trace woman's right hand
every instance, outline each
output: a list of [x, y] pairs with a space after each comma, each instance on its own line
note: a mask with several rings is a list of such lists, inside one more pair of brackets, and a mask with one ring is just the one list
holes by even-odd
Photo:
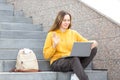
[[60, 39], [56, 34], [54, 31], [52, 38], [53, 42], [53, 48], [55, 48], [58, 43], [59, 43]]

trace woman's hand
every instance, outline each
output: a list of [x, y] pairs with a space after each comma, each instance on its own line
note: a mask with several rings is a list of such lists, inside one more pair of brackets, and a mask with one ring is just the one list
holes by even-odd
[[91, 49], [93, 49], [93, 48], [98, 46], [98, 45], [97, 41], [93, 40], [91, 40], [89, 41], [93, 43], [92, 44]]
[[55, 48], [57, 44], [58, 44], [60, 40], [58, 36], [57, 36], [55, 32], [54, 32], [52, 37], [53, 43], [53, 48]]

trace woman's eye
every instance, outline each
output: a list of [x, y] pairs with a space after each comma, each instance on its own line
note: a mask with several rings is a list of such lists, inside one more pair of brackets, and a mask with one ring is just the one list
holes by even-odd
[[71, 21], [69, 20], [62, 20], [65, 21]]

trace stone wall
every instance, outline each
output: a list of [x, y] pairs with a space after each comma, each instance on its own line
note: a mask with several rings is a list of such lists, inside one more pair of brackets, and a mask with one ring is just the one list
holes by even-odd
[[81, 34], [87, 38], [89, 39], [93, 39], [97, 40], [99, 44], [98, 48], [98, 52], [93, 62], [94, 64], [93, 68], [96, 69], [108, 69], [108, 74], [109, 80], [119, 80], [120, 78], [120, 40], [120, 26], [116, 24], [112, 21], [105, 17], [105, 16], [98, 13], [94, 10], [90, 8], [84, 4], [77, 0], [8, 0], [8, 2], [13, 3], [15, 6], [15, 10], [22, 10], [25, 14], [26, 17], [30, 17], [32, 16], [34, 25], [35, 24], [43, 24], [45, 32], [46, 31], [47, 31], [53, 23], [54, 20], [59, 10], [65, 10], [71, 13], [72, 15], [73, 20], [72, 24], [73, 24], [72, 28], [76, 30]]

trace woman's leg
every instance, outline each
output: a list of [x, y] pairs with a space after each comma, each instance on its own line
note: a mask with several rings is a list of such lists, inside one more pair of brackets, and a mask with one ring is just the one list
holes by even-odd
[[52, 63], [50, 67], [52, 68], [50, 69], [54, 71], [65, 72], [72, 71], [71, 66], [71, 59], [69, 58], [63, 58], [59, 59]]
[[56, 61], [51, 65], [51, 69], [54, 71], [60, 71], [65, 72], [72, 71], [77, 75], [80, 80], [89, 80], [88, 77], [84, 71], [84, 70], [78, 57], [74, 57], [70, 58], [62, 58]]
[[79, 58], [84, 69], [85, 68], [86, 68], [93, 59], [95, 56], [97, 52], [97, 47], [96, 47], [92, 49], [91, 52], [91, 53], [89, 57], [85, 57]]
[[84, 71], [83, 67], [78, 57], [76, 57], [72, 59], [72, 69], [73, 71], [77, 76], [80, 80], [89, 80], [88, 77]]

